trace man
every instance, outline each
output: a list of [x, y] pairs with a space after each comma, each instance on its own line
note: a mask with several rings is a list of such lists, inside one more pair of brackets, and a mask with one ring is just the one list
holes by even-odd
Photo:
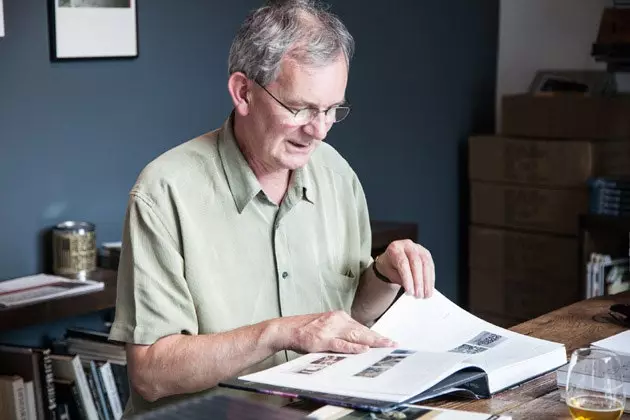
[[230, 52], [228, 89], [235, 110], [222, 128], [192, 140], [163, 154], [144, 169], [130, 195], [123, 237], [123, 247], [118, 278], [117, 313], [110, 337], [127, 343], [128, 374], [133, 388], [128, 410], [139, 412], [182, 395], [213, 389], [222, 379], [279, 364], [298, 353], [325, 351], [357, 353], [371, 348], [396, 345], [366, 327], [391, 304], [400, 287], [419, 298], [431, 296], [434, 283], [434, 266], [428, 250], [408, 240], [394, 242], [373, 262], [370, 256], [371, 234], [365, 197], [359, 181], [347, 162], [330, 146], [322, 142], [332, 125], [349, 114], [344, 98], [354, 41], [341, 21], [310, 0], [272, 2], [249, 15], [235, 38]]

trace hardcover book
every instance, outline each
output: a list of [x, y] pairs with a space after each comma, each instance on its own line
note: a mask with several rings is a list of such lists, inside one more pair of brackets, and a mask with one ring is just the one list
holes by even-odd
[[567, 362], [565, 345], [523, 335], [501, 328], [476, 317], [461, 308], [436, 291], [432, 298], [418, 300], [404, 294], [371, 329], [399, 343], [399, 348], [374, 348], [362, 354], [313, 353], [305, 355], [269, 369], [222, 382], [222, 386], [258, 392], [310, 399], [328, 404], [380, 412], [394, 409], [404, 404], [415, 403], [446, 394], [456, 393], [475, 398], [488, 398], [496, 393], [556, 369]]

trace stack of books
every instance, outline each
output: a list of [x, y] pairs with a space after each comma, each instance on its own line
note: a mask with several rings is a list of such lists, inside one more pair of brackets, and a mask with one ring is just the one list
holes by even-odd
[[36, 275], [28, 276], [4, 281], [0, 282], [0, 309], [6, 309], [31, 305], [40, 302], [71, 296], [88, 293], [98, 292], [104, 289], [104, 283], [90, 280], [73, 280], [63, 277], [46, 274], [38, 274]]
[[10, 345], [0, 345], [0, 416], [1, 420], [116, 420], [120, 419], [129, 396], [129, 391], [124, 344], [107, 341], [107, 332], [71, 328], [67, 330], [65, 339], [53, 345], [53, 349]]
[[122, 242], [104, 242], [101, 248], [99, 258], [99, 267], [115, 270], [119, 269], [118, 268], [120, 257], [121, 252]]

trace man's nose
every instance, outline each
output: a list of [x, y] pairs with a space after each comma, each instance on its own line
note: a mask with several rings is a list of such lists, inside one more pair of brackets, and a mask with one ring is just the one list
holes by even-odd
[[330, 125], [327, 121], [327, 117], [325, 112], [321, 112], [317, 114], [317, 116], [304, 128], [307, 128], [307, 133], [311, 136], [316, 140], [323, 140], [326, 136], [330, 128]]

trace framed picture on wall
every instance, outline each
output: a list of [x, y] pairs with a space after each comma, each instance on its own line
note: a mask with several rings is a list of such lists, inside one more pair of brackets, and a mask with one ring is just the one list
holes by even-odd
[[0, 37], [4, 37], [5, 32], [4, 31], [4, 18], [3, 13], [4, 15], [3, 8], [3, 0], [0, 0]]
[[55, 61], [62, 60], [119, 58], [136, 58], [138, 54], [137, 11], [136, 0], [49, 0], [49, 20], [51, 59]]

